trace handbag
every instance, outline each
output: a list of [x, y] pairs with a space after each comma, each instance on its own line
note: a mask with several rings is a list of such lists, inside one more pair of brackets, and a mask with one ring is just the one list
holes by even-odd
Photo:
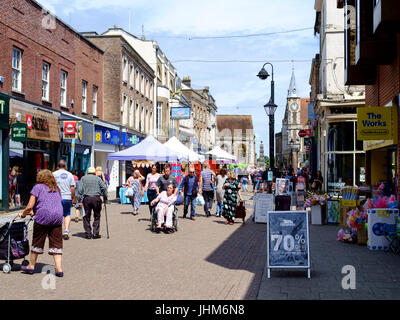
[[312, 189], [316, 189], [316, 181], [314, 181], [311, 186]]
[[23, 239], [25, 240], [20, 241], [16, 241], [13, 239], [11, 239], [10, 244], [11, 253], [13, 258], [14, 259], [18, 259], [23, 258], [27, 255], [29, 254], [29, 242], [27, 238]]
[[124, 196], [126, 197], [130, 197], [133, 196], [133, 188], [129, 187], [125, 190]]
[[246, 209], [243, 201], [240, 201], [238, 207], [237, 205], [236, 211], [235, 218], [242, 218], [244, 222], [244, 220], [246, 215]]

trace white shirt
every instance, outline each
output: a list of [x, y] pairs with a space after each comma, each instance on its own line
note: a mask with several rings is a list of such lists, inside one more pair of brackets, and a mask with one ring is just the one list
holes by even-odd
[[64, 200], [72, 200], [71, 195], [71, 186], [76, 186], [74, 178], [72, 174], [64, 169], [59, 169], [53, 173], [54, 178], [55, 177], [57, 184], [60, 189], [62, 198]]

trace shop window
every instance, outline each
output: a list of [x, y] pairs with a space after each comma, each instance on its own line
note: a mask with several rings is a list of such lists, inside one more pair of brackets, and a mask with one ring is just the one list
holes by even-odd
[[354, 122], [337, 122], [329, 124], [328, 137], [328, 143], [327, 150], [328, 152], [341, 151], [354, 151]]
[[365, 184], [366, 180], [365, 159], [365, 153], [359, 153], [355, 155], [356, 166], [355, 167], [355, 184], [358, 186]]
[[327, 182], [328, 186], [328, 193], [337, 193], [344, 184], [349, 181], [350, 178], [353, 183], [353, 154], [328, 154]]

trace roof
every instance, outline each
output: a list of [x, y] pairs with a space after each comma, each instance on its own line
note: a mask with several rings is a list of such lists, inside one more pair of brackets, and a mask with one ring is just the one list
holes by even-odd
[[232, 130], [232, 134], [234, 129], [237, 129], [235, 130], [241, 129], [243, 133], [245, 133], [247, 129], [252, 130], [254, 130], [252, 119], [252, 115], [216, 115], [217, 130], [221, 131], [227, 128], [228, 129]]
[[296, 84], [294, 70], [293, 68], [292, 71], [291, 79], [288, 91], [288, 97], [298, 97], [297, 95], [296, 88]]

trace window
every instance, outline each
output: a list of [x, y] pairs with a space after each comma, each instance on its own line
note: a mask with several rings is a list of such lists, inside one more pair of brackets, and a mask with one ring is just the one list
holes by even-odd
[[136, 75], [135, 84], [135, 88], [138, 92], [139, 90], [139, 72], [140, 71], [136, 70]]
[[140, 120], [139, 105], [137, 101], [136, 100], [135, 113], [135, 129], [138, 130], [139, 130], [139, 118]]
[[156, 116], [156, 133], [157, 135], [161, 135], [162, 129], [162, 103], [157, 103]]
[[97, 86], [93, 86], [93, 95], [92, 112], [93, 116], [97, 116], [97, 94], [98, 90]]
[[83, 80], [82, 83], [82, 113], [86, 113], [87, 111], [87, 82]]
[[49, 88], [50, 76], [50, 66], [48, 63], [44, 62], [42, 64], [42, 99], [48, 101], [49, 101]]
[[127, 125], [128, 121], [128, 117], [127, 102], [127, 97], [124, 93], [123, 97], [122, 114], [122, 123], [123, 125]]
[[141, 109], [141, 120], [139, 124], [139, 131], [144, 132], [145, 128], [145, 118], [144, 107], [142, 104]]
[[133, 89], [134, 85], [134, 69], [133, 64], [130, 64], [130, 71], [129, 73], [130, 79], [129, 83], [130, 81], [130, 85]]
[[145, 132], [148, 133], [149, 133], [149, 114], [147, 109], [146, 112], [146, 120], [145, 118], [146, 123]]
[[126, 82], [128, 81], [128, 63], [127, 58], [124, 54], [123, 59], [123, 81]]
[[61, 70], [60, 87], [60, 105], [64, 107], [68, 106], [67, 105], [67, 72]]
[[149, 96], [150, 100], [154, 101], [153, 100], [153, 85], [154, 84], [150, 83], [150, 92]]
[[145, 94], [146, 98], [149, 98], [149, 83], [148, 79], [146, 79]]
[[129, 104], [129, 127], [133, 128], [134, 122], [133, 104], [133, 100], [131, 96]]
[[21, 75], [22, 69], [22, 51], [16, 48], [13, 48], [12, 63], [12, 89], [14, 90], [21, 91], [22, 89], [22, 84], [21, 86], [22, 80], [22, 73]]
[[141, 86], [140, 91], [142, 94], [143, 96], [144, 94], [144, 76], [142, 73], [141, 77], [141, 81], [140, 86]]

